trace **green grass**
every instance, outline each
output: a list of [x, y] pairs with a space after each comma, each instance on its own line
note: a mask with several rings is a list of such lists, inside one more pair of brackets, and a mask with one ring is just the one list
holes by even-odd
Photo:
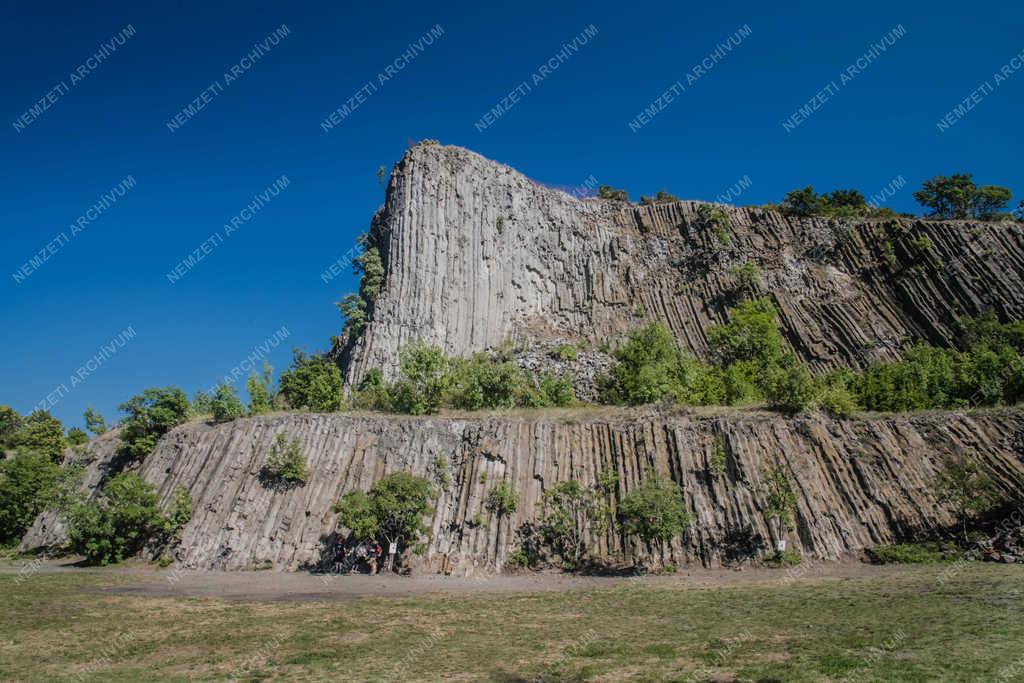
[[608, 680], [877, 681], [992, 680], [1015, 665], [1024, 673], [1020, 644], [1024, 641], [1024, 567], [971, 564], [909, 566], [877, 577], [705, 588], [666, 584], [621, 584], [608, 588], [538, 593], [433, 594], [411, 598], [371, 598], [342, 602], [232, 602], [209, 599], [146, 598], [105, 593], [102, 588], [131, 580], [123, 574], [74, 572], [31, 576], [0, 575], [4, 607], [0, 612], [0, 680], [103, 680], [201, 679], [478, 680]]
[[877, 546], [868, 550], [868, 554], [874, 562], [881, 564], [920, 564], [940, 562], [946, 560], [938, 543], [907, 543], [901, 544]]

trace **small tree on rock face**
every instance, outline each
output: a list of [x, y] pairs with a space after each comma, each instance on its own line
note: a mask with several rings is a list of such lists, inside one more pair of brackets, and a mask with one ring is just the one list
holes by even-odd
[[405, 472], [396, 472], [381, 479], [372, 486], [368, 493], [353, 491], [346, 493], [332, 509], [339, 514], [339, 522], [360, 539], [376, 539], [395, 544], [399, 553], [407, 546], [415, 542], [428, 531], [424, 520], [432, 511], [431, 501], [434, 490], [427, 480]]
[[107, 429], [106, 421], [101, 414], [90, 406], [88, 406], [83, 416], [85, 424], [87, 430], [97, 436], [103, 434]]
[[245, 411], [238, 395], [237, 389], [232, 385], [221, 383], [217, 387], [213, 397], [211, 406], [213, 418], [217, 422], [225, 422], [230, 421], [242, 416]]
[[261, 471], [261, 475], [272, 484], [279, 484], [285, 487], [304, 485], [308, 480], [310, 472], [306, 459], [301, 450], [301, 442], [297, 439], [289, 439], [285, 433], [277, 433], [266, 464]]
[[992, 509], [999, 501], [998, 491], [992, 479], [983, 471], [975, 457], [963, 454], [946, 457], [933, 486], [939, 501], [948, 503], [953, 506], [960, 524], [964, 543], [969, 543], [968, 526], [971, 518]]
[[797, 495], [790, 477], [781, 463], [776, 462], [764, 469], [763, 474], [767, 499], [765, 514], [770, 526], [771, 520], [776, 520], [777, 526], [778, 540], [783, 540], [786, 531], [791, 530], [795, 527], [795, 516], [797, 508]]
[[601, 534], [606, 530], [608, 521], [608, 508], [597, 491], [585, 487], [575, 480], [561, 482], [544, 492], [538, 504], [541, 509], [541, 515], [537, 528], [543, 541], [560, 558], [563, 568], [570, 570], [578, 569], [582, 565], [589, 553], [589, 538], [591, 534]]
[[649, 471], [641, 485], [626, 495], [619, 504], [618, 513], [622, 531], [627, 535], [637, 535], [646, 545], [657, 541], [661, 548], [684, 530], [690, 520], [680, 487], [669, 478], [659, 475], [653, 471]]
[[518, 506], [519, 497], [515, 490], [507, 483], [503, 481], [489, 491], [487, 498], [485, 507], [492, 512], [500, 517], [507, 516], [513, 513], [517, 510]]
[[174, 387], [146, 389], [143, 393], [135, 396], [120, 406], [120, 410], [127, 413], [120, 436], [128, 453], [134, 457], [145, 457], [154, 449], [158, 440], [169, 430], [187, 420], [191, 407], [187, 397], [181, 389]]
[[274, 396], [272, 389], [273, 379], [273, 368], [268, 362], [264, 361], [262, 372], [258, 374], [254, 369], [247, 381], [247, 388], [250, 398], [249, 415], [259, 415], [270, 411]]

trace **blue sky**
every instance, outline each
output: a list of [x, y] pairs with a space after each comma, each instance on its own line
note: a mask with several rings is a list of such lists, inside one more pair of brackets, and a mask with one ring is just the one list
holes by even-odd
[[[320, 274], [348, 252], [384, 197], [374, 172], [400, 158], [409, 140], [431, 138], [468, 147], [547, 183], [573, 186], [591, 177], [638, 195], [664, 188], [684, 198], [712, 200], [746, 176], [751, 185], [736, 201], [744, 205], [778, 200], [788, 189], [813, 183], [820, 191], [855, 185], [871, 196], [902, 175], [907, 185], [887, 202], [899, 211], [917, 211], [910, 193], [927, 177], [964, 170], [1023, 195], [1019, 126], [1024, 100], [1024, 75], [1010, 61], [1024, 51], [1024, 7], [1014, 2], [978, 6], [950, 2], [772, 3], [461, 3], [233, 3], [3, 2], [0, 56], [6, 64], [0, 142], [3, 182], [2, 402], [26, 413], [50, 395], [53, 414], [74, 425], [88, 403], [115, 418], [117, 404], [148, 386], [178, 385], [190, 392], [210, 386], [283, 328], [288, 336], [268, 353], [278, 372], [288, 365], [291, 347], [324, 348], [343, 323], [333, 303], [356, 285], [349, 271], [325, 283]], [[289, 182], [173, 284], [166, 274], [283, 176]], [[73, 236], [69, 226], [130, 176], [133, 185]], [[513, 107], [481, 131], [474, 124], [525, 80], [532, 85]], [[319, 124], [369, 82], [378, 87], [329, 132]], [[686, 87], [636, 131], [628, 125], [677, 81]], [[597, 31], [537, 83], [533, 75], [591, 25]], [[397, 68], [402, 53], [438, 25], [444, 33]], [[205, 91], [209, 101], [173, 132], [167, 124]], [[72, 382], [71, 376], [120, 336], [123, 345]], [[791, 131], [782, 124], [820, 93], [817, 109]], [[974, 92], [971, 107], [943, 132], [937, 124]], [[245, 57], [282, 26], [288, 33], [250, 62]], [[709, 63], [706, 59], [745, 26], [750, 34]], [[51, 254], [19, 279], [14, 274], [49, 244]], [[868, 61], [863, 56], [895, 29], [902, 35]], [[120, 34], [123, 40], [102, 61], [86, 61]], [[712, 65], [694, 80], [686, 78], [702, 62]], [[229, 84], [223, 76], [242, 63]], [[49, 93], [47, 107], [30, 112]], [[394, 75], [379, 82], [389, 64]]]

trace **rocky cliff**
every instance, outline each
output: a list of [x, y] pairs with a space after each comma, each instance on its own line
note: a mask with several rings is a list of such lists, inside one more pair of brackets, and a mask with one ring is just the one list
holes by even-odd
[[[815, 414], [791, 419], [756, 411], [684, 411], [593, 409], [459, 418], [299, 414], [240, 419], [224, 425], [186, 424], [169, 433], [141, 466], [141, 475], [157, 486], [166, 504], [178, 486], [186, 487], [194, 502], [194, 517], [185, 529], [176, 555], [178, 566], [211, 569], [277, 568], [294, 569], [317, 565], [336, 525], [330, 507], [347, 489], [365, 489], [387, 473], [404, 469], [434, 480], [439, 494], [426, 556], [416, 561], [420, 570], [473, 574], [497, 570], [517, 543], [517, 530], [536, 515], [536, 503], [543, 489], [568, 478], [595, 485], [602, 472], [615, 472], [619, 482], [608, 498], [612, 503], [637, 485], [649, 467], [668, 474], [682, 486], [694, 521], [687, 533], [667, 550], [663, 561], [715, 566], [760, 558], [772, 543], [765, 517], [764, 466], [779, 460], [791, 473], [798, 496], [797, 527], [787, 541], [806, 556], [831, 560], [868, 546], [896, 541], [954, 522], [949, 509], [937, 503], [931, 487], [942, 456], [956, 452], [976, 452], [1006, 493], [1024, 488], [1024, 411], [1012, 409], [838, 421]], [[279, 431], [300, 440], [312, 470], [308, 485], [284, 491], [263, 486], [258, 474]], [[521, 497], [515, 514], [500, 519], [484, 508], [487, 493], [501, 480], [510, 483]], [[43, 515], [26, 537], [21, 548], [60, 544], [62, 530]], [[594, 540], [601, 551], [627, 557], [635, 550], [613, 531]], [[105, 438], [90, 469], [100, 474], [115, 451]], [[726, 472], [716, 475], [710, 463], [718, 443], [726, 451]]]
[[514, 170], [457, 147], [418, 144], [395, 167], [384, 204], [371, 223], [386, 268], [382, 292], [369, 309], [369, 323], [362, 334], [347, 340], [336, 350], [349, 381], [358, 381], [369, 367], [382, 367], [389, 376], [395, 371], [398, 348], [418, 336], [460, 356], [511, 342], [522, 347], [539, 342], [566, 339], [600, 343], [620, 339], [627, 330], [649, 321], [664, 321], [682, 345], [700, 356], [706, 352], [705, 328], [724, 319], [726, 307], [737, 299], [741, 285], [733, 268], [751, 261], [760, 268], [760, 291], [775, 300], [787, 338], [802, 359], [819, 369], [895, 358], [911, 338], [947, 346], [956, 341], [958, 319], [991, 310], [1004, 319], [1024, 318], [1024, 225], [1008, 223], [936, 222], [909, 219], [841, 221], [823, 218], [788, 218], [761, 208], [723, 207], [730, 220], [724, 235], [700, 215], [701, 203], [688, 201], [642, 206], [598, 199], [580, 199], [539, 185]]

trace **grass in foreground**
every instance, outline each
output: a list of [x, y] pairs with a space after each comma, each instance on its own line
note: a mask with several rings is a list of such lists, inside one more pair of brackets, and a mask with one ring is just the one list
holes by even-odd
[[96, 590], [128, 579], [100, 573], [37, 575], [20, 581], [16, 575], [0, 576], [5, 605], [0, 615], [0, 680], [89, 680], [194, 679], [489, 680], [868, 681], [995, 680], [1010, 671], [1009, 681], [1024, 674], [1024, 569], [1013, 566], [958, 564], [908, 567], [897, 575], [799, 584], [708, 589], [640, 585], [558, 593], [445, 595], [363, 599], [346, 602], [243, 603], [204, 599], [163, 599], [114, 596]]

